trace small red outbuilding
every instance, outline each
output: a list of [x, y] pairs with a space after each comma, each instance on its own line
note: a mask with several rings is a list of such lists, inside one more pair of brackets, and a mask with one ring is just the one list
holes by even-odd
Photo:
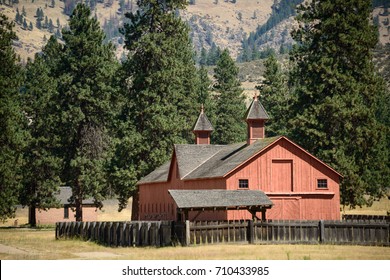
[[[272, 202], [272, 206], [253, 205], [258, 213], [263, 210], [263, 217], [269, 219], [296, 220], [340, 220], [340, 205], [339, 186], [341, 175], [329, 166], [284, 136], [265, 138], [265, 121], [269, 118], [258, 99], [254, 98], [247, 112], [248, 135], [247, 142], [228, 145], [210, 145], [210, 134], [213, 128], [202, 109], [193, 131], [196, 139], [194, 144], [175, 145], [171, 160], [141, 179], [138, 183], [139, 193], [137, 219], [142, 220], [176, 220], [182, 213], [169, 191], [174, 190], [205, 190], [201, 193], [206, 199], [208, 195], [207, 190], [245, 191], [258, 191], [264, 193]], [[210, 207], [202, 208], [201, 198], [197, 197], [199, 207], [187, 208], [186, 217], [192, 220], [240, 220], [253, 218], [250, 206], [240, 205], [240, 199], [235, 200], [236, 207]]]

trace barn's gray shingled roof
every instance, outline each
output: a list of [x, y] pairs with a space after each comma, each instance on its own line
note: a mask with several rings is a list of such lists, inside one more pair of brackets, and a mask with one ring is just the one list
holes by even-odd
[[272, 207], [273, 203], [264, 192], [256, 190], [169, 190], [170, 194], [179, 208], [183, 209], [196, 208], [227, 208], [248, 207], [252, 206], [256, 207]]
[[252, 102], [247, 111], [246, 115], [246, 119], [269, 119], [269, 115], [268, 115], [260, 101], [256, 98], [252, 101]]
[[169, 173], [170, 161], [167, 162], [153, 171], [141, 179], [138, 183], [139, 184], [151, 182], [155, 183], [162, 182], [167, 182]]
[[[226, 145], [190, 145], [192, 144], [175, 145], [175, 152], [178, 163], [179, 173], [182, 180], [222, 177], [274, 142], [281, 137], [271, 137], [269, 138], [259, 139], [251, 145], [247, 145], [245, 142], [236, 144]], [[150, 183], [167, 182], [170, 165], [170, 161], [169, 161], [157, 169], [140, 180], [137, 184]]]
[[193, 128], [193, 131], [213, 131], [214, 129], [211, 123], [208, 119], [206, 115], [202, 109], [202, 111], [199, 116]]

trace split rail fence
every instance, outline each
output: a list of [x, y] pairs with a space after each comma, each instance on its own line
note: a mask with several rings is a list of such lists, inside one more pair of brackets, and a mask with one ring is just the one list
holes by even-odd
[[146, 222], [142, 221], [122, 222], [60, 222], [56, 224], [56, 238], [78, 238], [92, 241], [109, 246], [170, 246], [178, 244], [186, 245], [199, 244], [234, 243], [269, 244], [341, 244], [390, 246], [390, 224], [386, 221], [306, 221], [261, 221], [257, 222], [249, 221], [187, 222], [181, 223], [170, 221], [157, 221]]

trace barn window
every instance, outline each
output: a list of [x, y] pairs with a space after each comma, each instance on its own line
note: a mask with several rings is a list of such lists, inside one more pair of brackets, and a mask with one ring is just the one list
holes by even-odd
[[64, 206], [64, 219], [69, 219], [69, 207], [68, 206]]
[[249, 187], [248, 179], [239, 179], [239, 189], [248, 189]]
[[322, 189], [326, 189], [328, 188], [327, 179], [318, 179], [317, 182], [317, 188]]

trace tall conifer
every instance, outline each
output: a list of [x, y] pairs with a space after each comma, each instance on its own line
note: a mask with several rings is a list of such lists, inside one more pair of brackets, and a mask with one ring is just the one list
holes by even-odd
[[276, 59], [275, 55], [271, 55], [264, 63], [265, 68], [263, 84], [256, 87], [260, 92], [260, 100], [270, 117], [271, 118], [267, 121], [266, 130], [267, 136], [283, 135], [287, 135], [289, 130], [288, 124], [291, 102], [291, 95], [288, 88], [287, 81], [287, 75], [282, 71], [280, 63]]
[[[127, 15], [131, 22], [125, 25], [123, 32], [125, 36], [125, 44], [129, 52], [129, 56], [123, 68], [124, 78], [124, 89], [125, 107], [123, 121], [128, 123], [128, 134], [133, 129], [135, 133], [128, 135], [122, 135], [123, 140], [132, 139], [128, 144], [136, 148], [128, 160], [136, 163], [136, 169], [132, 175], [139, 179], [169, 159], [174, 144], [192, 141], [191, 128], [197, 116], [199, 106], [196, 102], [197, 84], [195, 63], [188, 27], [175, 12], [180, 9], [184, 9], [187, 4], [186, 0], [137, 0], [139, 11]], [[132, 184], [127, 186], [127, 196], [137, 193]], [[122, 167], [118, 167], [118, 175], [128, 163], [123, 163]], [[137, 216], [136, 207], [132, 213]], [[128, 181], [136, 181], [132, 176]], [[118, 188], [123, 189], [118, 183]], [[118, 182], [120, 177], [116, 177]]]
[[374, 199], [380, 197], [389, 181], [388, 160], [388, 152], [384, 145], [384, 131], [375, 116], [377, 100], [380, 92], [384, 90], [383, 83], [374, 69], [371, 52], [377, 42], [377, 33], [370, 21], [371, 2], [364, 0], [315, 0], [302, 6], [298, 17], [299, 27], [292, 35], [298, 44], [292, 55], [292, 59], [295, 64], [293, 79], [295, 83], [297, 101], [294, 107], [295, 116], [292, 120], [293, 136], [298, 143], [329, 164], [344, 175], [341, 186], [341, 204], [353, 206], [368, 204]]
[[12, 47], [12, 40], [16, 39], [16, 35], [13, 31], [13, 25], [6, 16], [0, 13], [0, 109], [0, 220], [5, 220], [14, 216], [16, 206], [19, 202], [19, 193], [22, 186], [22, 171], [23, 161], [22, 152], [26, 145], [26, 140], [28, 139], [28, 135], [26, 131], [27, 119], [22, 110], [20, 103], [20, 96], [19, 91], [23, 80], [21, 67], [19, 65], [19, 60]]
[[69, 23], [69, 29], [63, 31], [64, 45], [57, 43], [55, 38], [51, 37], [43, 53], [51, 74], [57, 81], [57, 89], [50, 102], [48, 110], [53, 113], [55, 132], [55, 137], [59, 143], [58, 155], [63, 161], [61, 176], [62, 181], [72, 188], [72, 196], [70, 202], [75, 204], [77, 221], [81, 221], [83, 216], [82, 211], [82, 201], [89, 198], [93, 199], [96, 206], [100, 208], [108, 190], [108, 179], [107, 170], [111, 154], [111, 138], [110, 127], [115, 112], [114, 105], [116, 91], [112, 82], [117, 67], [112, 44], [103, 44], [104, 34], [99, 25], [98, 21], [92, 17], [89, 8], [83, 4], [78, 4], [71, 15]]
[[31, 138], [24, 152], [25, 162], [23, 172], [23, 188], [20, 195], [20, 203], [24, 206], [29, 206], [29, 224], [33, 227], [37, 225], [36, 214], [37, 209], [45, 210], [59, 205], [56, 195], [61, 184], [60, 178], [62, 162], [58, 152], [61, 148], [56, 137], [57, 112], [55, 104], [50, 104], [57, 92], [57, 85], [56, 78], [51, 75], [49, 65], [45, 62], [49, 58], [45, 52], [48, 48], [47, 45], [42, 52], [46, 55], [36, 54], [34, 61], [29, 60], [26, 66], [26, 74], [23, 95], [23, 109], [29, 119], [29, 124], [28, 128]]
[[225, 49], [218, 60], [214, 72], [215, 72], [214, 77], [217, 80], [214, 86], [216, 102], [216, 117], [215, 130], [212, 136], [213, 142], [219, 144], [227, 144], [240, 142], [246, 140], [246, 126], [244, 120], [246, 109], [245, 104], [245, 100], [238, 76], [238, 67], [236, 66], [227, 49]]

